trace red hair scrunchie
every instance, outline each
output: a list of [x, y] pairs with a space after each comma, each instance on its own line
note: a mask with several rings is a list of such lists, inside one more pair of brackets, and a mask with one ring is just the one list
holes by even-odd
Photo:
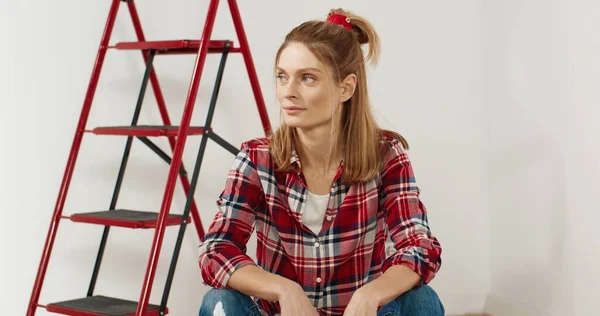
[[339, 25], [350, 31], [352, 30], [352, 25], [349, 18], [344, 15], [335, 13], [330, 15], [329, 15], [326, 21], [333, 24]]

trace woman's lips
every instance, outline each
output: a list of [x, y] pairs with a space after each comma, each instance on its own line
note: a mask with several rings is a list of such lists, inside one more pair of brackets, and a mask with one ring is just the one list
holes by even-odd
[[305, 110], [306, 109], [299, 107], [295, 106], [291, 106], [289, 107], [284, 107], [284, 110], [289, 114], [297, 114]]

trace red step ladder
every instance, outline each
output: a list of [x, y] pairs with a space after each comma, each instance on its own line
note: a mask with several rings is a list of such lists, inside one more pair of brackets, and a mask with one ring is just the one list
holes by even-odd
[[[200, 239], [204, 238], [204, 229], [193, 197], [207, 141], [211, 139], [236, 156], [239, 149], [226, 141], [213, 131], [211, 125], [228, 53], [242, 53], [265, 135], [272, 133], [270, 123], [237, 4], [235, 0], [227, 0], [239, 43], [237, 47], [229, 40], [210, 40], [220, 0], [210, 0], [208, 11], [201, 38], [197, 40], [146, 41], [134, 0], [112, 0], [111, 4], [74, 138], [49, 229], [27, 311], [27, 316], [33, 316], [38, 307], [57, 314], [94, 316], [101, 315], [164, 315], [168, 313], [167, 301], [184, 235], [190, 216]], [[86, 297], [44, 305], [38, 303], [59, 224], [62, 218], [71, 221], [105, 226], [88, 291]], [[111, 203], [108, 210], [63, 216], [63, 209], [84, 133], [127, 136], [125, 147]], [[106, 53], [109, 49], [124, 50], [140, 50], [146, 65], [138, 99], [130, 126], [114, 126], [85, 129]], [[109, 232], [112, 226], [136, 229], [155, 229], [154, 237], [138, 302], [93, 294]], [[134, 138], [142, 142], [170, 165], [161, 206], [158, 213], [117, 208], [117, 201]], [[167, 54], [197, 54], [183, 113], [179, 125], [172, 125], [152, 62], [156, 56]], [[191, 127], [190, 123], [201, 77], [207, 54], [222, 54], [205, 124]], [[150, 296], [166, 226], [180, 226], [161, 302], [156, 305], [148, 303]], [[122, 1], [128, 8], [138, 41], [109, 45], [114, 23]], [[148, 83], [152, 86], [163, 122], [161, 126], [137, 125], [138, 119]], [[202, 136], [191, 180], [182, 162], [182, 156], [188, 134]], [[188, 198], [182, 214], [168, 214], [178, 176]], [[167, 137], [172, 151], [172, 158], [151, 141], [150, 137]]]

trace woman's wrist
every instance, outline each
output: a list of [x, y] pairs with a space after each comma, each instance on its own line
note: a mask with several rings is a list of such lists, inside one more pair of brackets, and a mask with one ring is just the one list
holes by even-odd
[[369, 302], [369, 304], [372, 304], [378, 306], [383, 305], [380, 299], [381, 295], [379, 294], [378, 287], [378, 283], [374, 283], [374, 281], [367, 284], [360, 288], [355, 292], [354, 296], [357, 296], [357, 299], [361, 300], [365, 300]]
[[298, 293], [304, 293], [302, 287], [297, 283], [293, 281], [283, 277], [280, 278], [283, 279], [279, 282], [277, 284], [274, 288], [276, 292], [276, 296], [278, 301], [280, 301], [286, 297], [295, 295]]
[[416, 273], [403, 266], [393, 266], [386, 271], [383, 275], [363, 286], [357, 291], [362, 298], [375, 302], [379, 306], [385, 305], [390, 301], [414, 287], [419, 282], [420, 278]]

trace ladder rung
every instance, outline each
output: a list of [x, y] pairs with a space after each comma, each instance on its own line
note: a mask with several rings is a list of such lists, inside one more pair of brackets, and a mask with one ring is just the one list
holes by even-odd
[[[158, 54], [193, 54], [197, 53], [201, 42], [200, 40], [167, 40], [163, 41], [147, 41], [125, 42], [120, 42], [110, 48], [123, 50], [156, 50]], [[230, 44], [230, 48], [229, 52], [240, 52], [239, 47], [233, 47], [233, 42], [229, 40], [211, 40], [209, 43], [208, 53], [222, 53], [225, 46], [228, 42]]]
[[[150, 137], [158, 137], [162, 136], [173, 137], [177, 136], [179, 130], [179, 126], [146, 125], [140, 125], [136, 126], [116, 126], [100, 127], [94, 128], [91, 132], [100, 135], [118, 135], [127, 136]], [[200, 126], [190, 126], [188, 130], [188, 135], [200, 135], [204, 133], [204, 127]]]
[[[68, 315], [87, 316], [96, 316], [100, 315], [115, 316], [131, 316], [135, 315], [137, 307], [137, 302], [102, 296], [94, 296], [49, 304], [46, 308], [48, 312]], [[149, 304], [146, 313], [143, 315], [154, 316], [159, 316], [159, 306], [155, 305]]]
[[[134, 210], [118, 209], [116, 210], [103, 211], [84, 213], [78, 213], [70, 215], [70, 219], [75, 222], [79, 222], [109, 226], [113, 226], [136, 229], [142, 229], [155, 228], [159, 214], [155, 212], [138, 211]], [[169, 226], [181, 224], [182, 216], [177, 214], [169, 214], [166, 225]]]

